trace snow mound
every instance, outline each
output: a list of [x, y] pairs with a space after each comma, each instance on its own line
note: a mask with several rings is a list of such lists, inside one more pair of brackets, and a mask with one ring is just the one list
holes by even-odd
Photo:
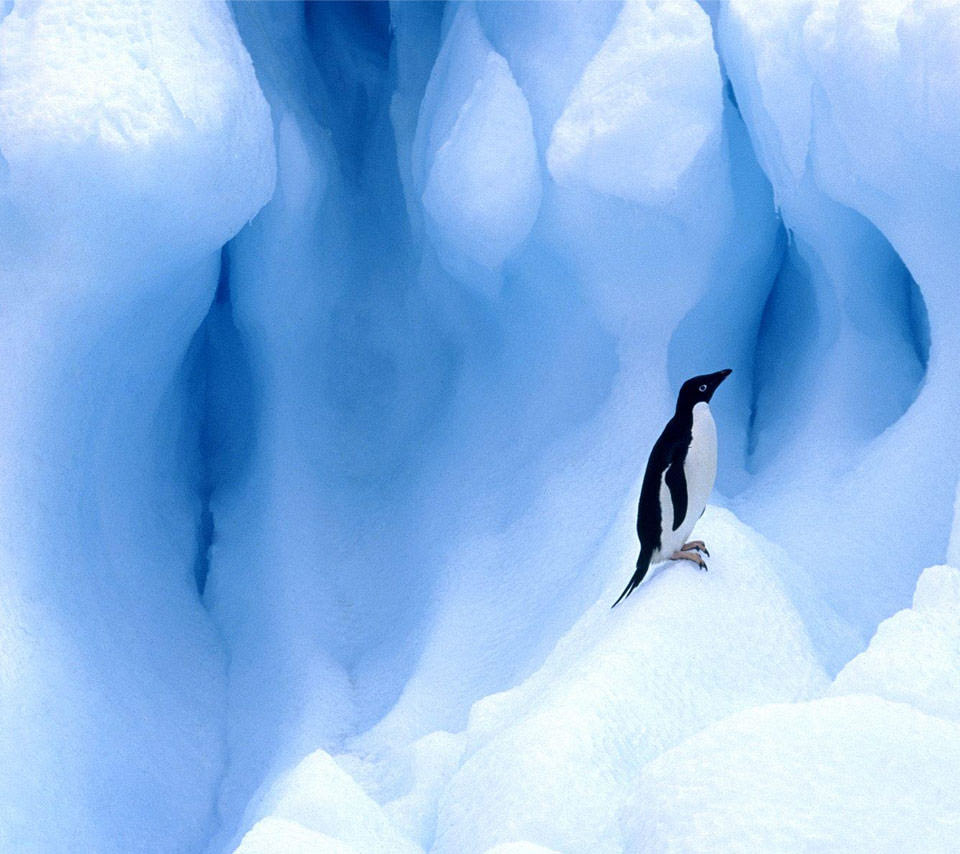
[[542, 846], [527, 842], [502, 843], [489, 849], [484, 854], [557, 854], [559, 853]]
[[637, 821], [627, 838], [626, 850], [669, 852], [837, 851], [854, 852], [955, 851], [960, 821], [960, 725], [926, 715], [912, 707], [874, 697], [839, 697], [792, 705], [773, 705], [747, 710], [715, 725], [645, 766], [629, 809]]
[[443, 731], [437, 731], [421, 738], [412, 744], [407, 752], [409, 756], [406, 769], [410, 780], [409, 791], [385, 804], [384, 811], [398, 828], [410, 838], [417, 840], [424, 848], [428, 848], [435, 832], [435, 821], [439, 800], [445, 787], [462, 762], [465, 741], [464, 734], [453, 734]]
[[310, 830], [294, 822], [271, 817], [267, 817], [258, 822], [244, 837], [234, 854], [358, 854], [357, 849], [330, 837]]
[[[960, 185], [955, 173], [958, 106], [960, 7], [916, 2], [875, 3], [864, 0], [758, 4], [746, 0], [717, 5], [717, 46], [739, 108], [791, 239], [758, 336], [750, 464], [758, 476], [743, 517], [784, 548], [812, 576], [823, 595], [865, 640], [880, 621], [908, 604], [915, 578], [903, 568], [926, 566], [943, 559], [960, 464], [957, 446], [940, 441], [943, 423], [960, 417], [960, 388], [954, 380], [960, 342], [954, 274], [960, 260], [955, 240]], [[836, 572], [836, 566], [869, 565], [869, 573]], [[834, 537], [836, 531], [857, 531], [858, 537]], [[827, 539], [834, 560], [822, 560]], [[821, 509], [831, 507], [825, 530]]]
[[388, 851], [394, 854], [422, 854], [422, 849], [400, 835], [380, 808], [340, 766], [324, 750], [318, 750], [306, 757], [273, 784], [258, 805], [256, 825], [244, 838], [237, 851], [249, 854], [262, 849], [248, 846], [278, 845], [290, 835], [300, 844], [305, 844], [319, 834], [323, 842], [318, 851], [354, 851], [358, 854], [381, 854]]
[[832, 696], [859, 693], [879, 695], [890, 700], [908, 703], [929, 714], [960, 721], [960, 571], [953, 567], [942, 565], [925, 569], [918, 580], [912, 608], [903, 610], [881, 623], [867, 650], [849, 662], [837, 676], [829, 692]]
[[475, 703], [467, 735], [469, 757], [440, 798], [434, 851], [469, 854], [518, 837], [565, 852], [620, 852], [618, 811], [632, 798], [642, 764], [710, 723], [751, 705], [816, 697], [826, 684], [803, 627], [752, 533], [727, 511], [710, 508], [696, 530], [708, 543], [713, 555], [708, 574], [683, 564], [667, 564], [613, 612], [609, 609], [633, 565], [633, 554], [625, 554], [602, 597], [563, 638], [539, 670], [518, 687]]
[[680, 179], [710, 139], [719, 140], [722, 111], [722, 83], [709, 18], [695, 2], [658, 3], [644, 0], [625, 4], [609, 36], [587, 66], [554, 127], [546, 155], [550, 172], [560, 185], [580, 185], [643, 204], [653, 204], [668, 198]]

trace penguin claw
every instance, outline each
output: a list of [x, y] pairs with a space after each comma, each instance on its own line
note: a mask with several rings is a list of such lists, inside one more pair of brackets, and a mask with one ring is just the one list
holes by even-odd
[[700, 540], [696, 540], [686, 543], [681, 547], [680, 551], [684, 552], [691, 551], [696, 551], [701, 552], [710, 558], [710, 554], [705, 546], [704, 542]]
[[697, 564], [700, 569], [707, 572], [707, 566], [705, 562], [698, 552], [693, 550], [687, 550], [685, 546], [684, 549], [674, 552], [671, 556], [670, 560], [686, 560]]

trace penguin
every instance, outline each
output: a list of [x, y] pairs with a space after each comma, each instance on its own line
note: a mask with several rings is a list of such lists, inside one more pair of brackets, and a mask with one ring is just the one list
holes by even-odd
[[638, 508], [637, 527], [640, 549], [635, 572], [621, 595], [611, 607], [615, 607], [641, 583], [651, 565], [666, 560], [689, 560], [704, 570], [708, 569], [700, 553], [710, 556], [703, 541], [685, 541], [704, 510], [715, 480], [717, 464], [717, 434], [709, 403], [716, 389], [733, 371], [726, 369], [714, 373], [692, 377], [682, 384], [678, 397], [675, 412], [654, 445], [649, 457], [642, 484]]

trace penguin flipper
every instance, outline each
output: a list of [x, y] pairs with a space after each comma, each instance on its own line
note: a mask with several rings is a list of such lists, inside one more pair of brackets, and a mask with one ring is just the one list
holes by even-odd
[[683, 456], [675, 455], [664, 476], [664, 480], [669, 489], [673, 510], [673, 523], [672, 528], [675, 532], [683, 522], [686, 516], [688, 507], [688, 496], [687, 485], [683, 467], [685, 458], [685, 453]]
[[611, 607], [611, 609], [616, 607], [622, 600], [629, 596], [632, 592], [641, 582], [645, 576], [648, 570], [652, 554], [642, 549], [638, 558], [635, 572], [624, 590]]

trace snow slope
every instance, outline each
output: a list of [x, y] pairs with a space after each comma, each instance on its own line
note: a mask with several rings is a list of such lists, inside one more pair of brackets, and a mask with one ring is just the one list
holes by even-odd
[[[378, 839], [359, 843], [308, 817], [307, 809], [329, 818], [348, 810], [356, 826], [381, 829], [386, 820], [427, 851], [484, 852], [493, 846], [521, 840], [568, 852], [623, 850], [620, 814], [633, 797], [642, 767], [651, 759], [727, 714], [762, 703], [805, 699], [820, 695], [829, 685], [796, 612], [789, 603], [764, 543], [728, 513], [711, 508], [697, 528], [714, 552], [708, 574], [686, 565], [666, 564], [621, 607], [610, 609], [633, 559], [634, 545], [616, 532], [600, 552], [624, 572], [611, 574], [595, 602], [559, 641], [538, 670], [516, 687], [474, 703], [464, 732], [435, 732], [406, 747], [378, 742], [376, 730], [352, 745], [351, 753], [337, 757], [343, 771], [324, 755], [312, 754], [272, 788], [255, 814], [297, 821], [367, 851], [401, 850], [379, 829]], [[371, 812], [370, 800], [344, 772], [351, 772], [383, 806], [383, 813]], [[348, 791], [350, 806], [326, 806], [334, 791]], [[323, 778], [326, 785], [296, 781]], [[294, 792], [301, 806], [289, 806]]]
[[960, 794], [955, 772], [960, 755], [960, 725], [924, 714], [912, 707], [868, 696], [822, 699], [804, 704], [763, 706], [750, 709], [713, 726], [646, 766], [636, 793], [635, 828], [627, 838], [626, 850], [746, 852], [760, 850], [841, 850], [855, 852], [893, 852], [907, 850], [942, 852], [955, 850]]
[[960, 790], [955, 771], [960, 755], [960, 697], [956, 682], [960, 612], [960, 571], [947, 565], [925, 569], [917, 583], [913, 605], [881, 623], [867, 650], [846, 665], [822, 699], [798, 704], [761, 706], [739, 713], [706, 729], [649, 763], [643, 770], [627, 835], [627, 850], [699, 851], [803, 850], [888, 851], [916, 850], [946, 852], [955, 849], [960, 813]]

